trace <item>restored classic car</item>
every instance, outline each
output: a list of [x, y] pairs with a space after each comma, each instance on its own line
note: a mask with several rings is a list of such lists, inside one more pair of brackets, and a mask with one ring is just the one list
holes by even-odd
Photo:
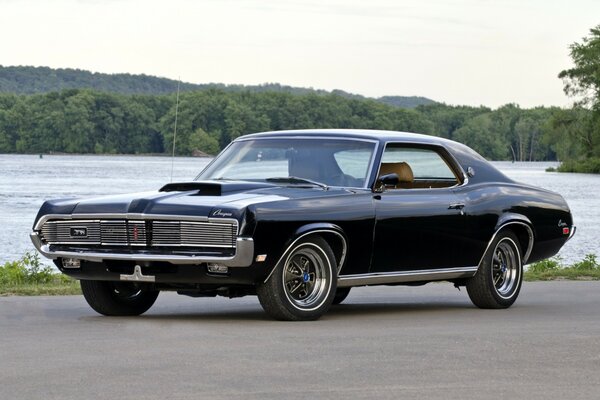
[[507, 308], [515, 302], [522, 284], [523, 265], [555, 255], [575, 231], [569, 207], [559, 194], [516, 182], [506, 177], [472, 149], [453, 141], [420, 134], [363, 130], [296, 130], [245, 135], [232, 142], [193, 181], [167, 184], [158, 191], [87, 199], [63, 199], [44, 202], [36, 218], [31, 238], [38, 251], [51, 259], [63, 273], [80, 280], [84, 297], [92, 308], [103, 315], [140, 315], [151, 307], [162, 289], [193, 297], [257, 295], [264, 310], [274, 318], [284, 320], [314, 320], [345, 299], [352, 287], [372, 285], [419, 285], [434, 281], [451, 281], [456, 287], [465, 286], [472, 303], [481, 308]]

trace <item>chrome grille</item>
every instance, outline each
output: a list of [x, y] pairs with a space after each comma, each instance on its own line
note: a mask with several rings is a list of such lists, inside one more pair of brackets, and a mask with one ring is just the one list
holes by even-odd
[[[64, 245], [90, 245], [123, 246], [144, 246], [148, 247], [157, 246], [204, 247], [235, 248], [238, 226], [236, 221], [200, 222], [190, 221], [110, 219], [112, 220], [62, 220], [45, 222], [41, 229], [42, 240], [49, 244]], [[80, 229], [76, 233], [75, 229]]]
[[127, 226], [125, 220], [104, 220], [100, 221], [101, 233], [102, 245], [113, 245], [122, 246], [128, 244], [127, 239]]
[[[101, 234], [100, 221], [90, 220], [66, 220], [64, 221], [50, 221], [45, 223], [42, 228], [42, 235], [47, 240], [57, 244], [101, 244]], [[85, 229], [85, 235], [73, 235], [74, 230], [80, 230]]]
[[152, 246], [181, 246], [204, 247], [235, 247], [237, 230], [237, 224], [225, 223], [178, 221], [153, 221], [152, 227]]
[[152, 225], [152, 245], [177, 245], [181, 243], [180, 226], [180, 222], [176, 221], [154, 221]]

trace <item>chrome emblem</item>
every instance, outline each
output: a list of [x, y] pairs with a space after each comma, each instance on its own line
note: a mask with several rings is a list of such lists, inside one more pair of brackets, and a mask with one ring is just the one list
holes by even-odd
[[88, 236], [86, 227], [71, 227], [70, 230], [70, 236], [72, 237], [83, 238], [87, 238]]
[[133, 240], [136, 241], [138, 240], [139, 233], [138, 228], [139, 227], [135, 226], [133, 228]]
[[567, 226], [569, 225], [561, 220], [563, 219], [559, 220], [557, 225], [562, 228], [565, 227], [569, 227]]
[[220, 209], [217, 210], [212, 213], [213, 218], [214, 217], [216, 216], [221, 217], [231, 217], [233, 214], [230, 212], [225, 212]]

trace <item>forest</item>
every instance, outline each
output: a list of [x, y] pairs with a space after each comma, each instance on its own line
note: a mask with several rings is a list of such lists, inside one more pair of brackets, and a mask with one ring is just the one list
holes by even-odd
[[[368, 128], [417, 132], [445, 137], [467, 144], [489, 159], [527, 161], [575, 159], [588, 142], [580, 133], [588, 112], [582, 109], [567, 110], [555, 108], [522, 109], [512, 103], [494, 110], [484, 107], [454, 106], [435, 104], [406, 109], [382, 104], [373, 100], [348, 99], [337, 95], [235, 92], [212, 89], [181, 93], [178, 114], [177, 154], [190, 156], [196, 149], [213, 155], [241, 134], [270, 130], [316, 128]], [[82, 89], [73, 89], [34, 95], [0, 94], [0, 153], [111, 153], [140, 154], [168, 152], [173, 139], [176, 95], [125, 95]]]
[[[360, 99], [370, 99], [364, 96], [337, 89], [330, 92], [319, 89], [289, 86], [276, 83], [267, 83], [259, 85], [249, 85], [214, 83], [197, 84], [141, 74], [136, 75], [127, 73], [113, 74], [100, 73], [68, 68], [57, 68], [25, 66], [0, 66], [0, 93], [29, 94], [44, 93], [69, 89], [91, 89], [104, 92], [124, 94], [138, 94], [155, 95], [176, 93], [178, 89], [183, 92], [216, 89], [228, 92], [277, 92], [295, 94], [317, 94], [321, 95], [334, 94], [347, 98]], [[418, 96], [385, 96], [373, 99], [382, 103], [404, 108], [414, 108], [420, 105], [433, 104], [433, 100]]]
[[[49, 153], [156, 154], [169, 153], [173, 137], [176, 108], [178, 112], [177, 155], [190, 155], [197, 153], [216, 154], [232, 140], [243, 134], [270, 130], [324, 128], [365, 128], [416, 132], [440, 136], [461, 142], [475, 149], [488, 159], [524, 161], [561, 160], [561, 170], [600, 173], [600, 26], [590, 30], [590, 35], [569, 48], [575, 67], [560, 72], [558, 77], [563, 80], [565, 93], [575, 100], [572, 108], [542, 107], [523, 109], [513, 103], [497, 108], [446, 105], [422, 98], [413, 98], [412, 108], [402, 107], [401, 97], [372, 99], [341, 92], [329, 92], [273, 85], [272, 90], [262, 87], [226, 86], [184, 87], [176, 107], [176, 94], [172, 92], [145, 94], [118, 93], [106, 88], [77, 88], [31, 94], [0, 92], [0, 153]], [[4, 80], [8, 81], [5, 69]]]

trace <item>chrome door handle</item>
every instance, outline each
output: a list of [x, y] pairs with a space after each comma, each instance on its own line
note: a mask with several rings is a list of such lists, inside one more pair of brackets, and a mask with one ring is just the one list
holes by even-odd
[[454, 203], [449, 205], [448, 209], [452, 209], [461, 210], [465, 207], [465, 204], [463, 203]]

